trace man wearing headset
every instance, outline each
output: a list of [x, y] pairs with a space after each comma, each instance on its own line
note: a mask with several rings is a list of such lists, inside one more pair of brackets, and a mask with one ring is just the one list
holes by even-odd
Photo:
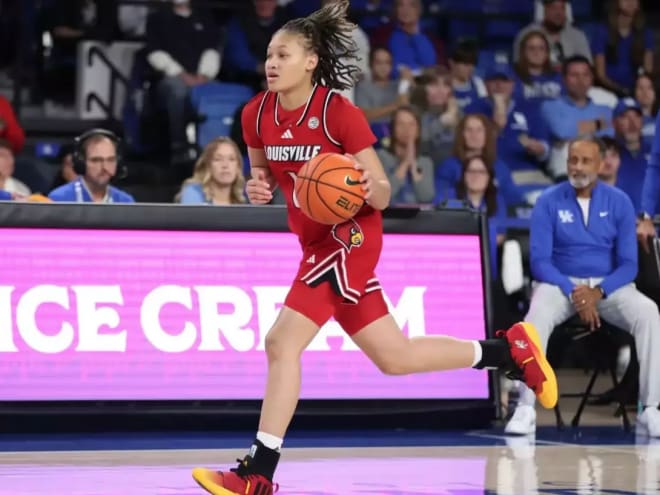
[[53, 201], [62, 202], [130, 203], [135, 202], [134, 198], [129, 194], [110, 185], [110, 181], [117, 173], [118, 165], [121, 158], [119, 152], [120, 139], [113, 133], [103, 129], [91, 129], [74, 140], [75, 148], [73, 154], [74, 171], [80, 176], [70, 183], [61, 186], [51, 191], [48, 197]]

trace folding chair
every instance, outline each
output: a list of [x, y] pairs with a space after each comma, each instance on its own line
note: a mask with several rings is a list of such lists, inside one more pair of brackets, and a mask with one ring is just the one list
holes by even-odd
[[[582, 393], [560, 393], [560, 398], [567, 398], [572, 397], [581, 399], [577, 410], [571, 421], [573, 427], [579, 426], [581, 417], [589, 399], [600, 396], [592, 393], [593, 388], [599, 375], [604, 371], [610, 374], [615, 391], [618, 390], [621, 384], [618, 379], [616, 371], [618, 352], [622, 345], [622, 337], [632, 340], [631, 335], [603, 322], [601, 328], [596, 331], [592, 332], [575, 316], [554, 330], [564, 332], [558, 338], [574, 343], [580, 343], [588, 366], [592, 371], [587, 387]], [[631, 426], [626, 407], [626, 399], [625, 394], [616, 393], [614, 398], [617, 405], [615, 416], [620, 415], [626, 432], [630, 431]], [[554, 408], [557, 428], [561, 429], [565, 426], [559, 404]], [[632, 359], [629, 366], [633, 366]]]

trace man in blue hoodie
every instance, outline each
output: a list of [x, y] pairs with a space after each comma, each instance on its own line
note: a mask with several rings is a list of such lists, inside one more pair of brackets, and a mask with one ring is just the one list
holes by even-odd
[[[640, 399], [645, 407], [637, 423], [652, 437], [660, 437], [660, 316], [656, 303], [637, 290], [634, 284], [638, 268], [634, 207], [630, 199], [623, 191], [598, 181], [598, 175], [605, 152], [604, 144], [597, 138], [575, 138], [568, 146], [567, 180], [544, 191], [534, 206], [531, 219], [530, 246], [530, 260], [532, 275], [537, 282], [525, 320], [534, 324], [545, 347], [554, 328], [577, 313], [585, 324], [593, 331], [599, 330], [601, 318], [633, 335], [640, 363]], [[505, 430], [509, 434], [530, 434], [536, 430], [535, 393], [523, 386], [519, 403]]]

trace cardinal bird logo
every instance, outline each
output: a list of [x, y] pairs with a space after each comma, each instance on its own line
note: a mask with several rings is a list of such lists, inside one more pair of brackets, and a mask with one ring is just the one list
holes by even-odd
[[357, 222], [351, 219], [340, 224], [335, 225], [332, 230], [333, 237], [349, 252], [354, 247], [360, 247], [364, 241], [364, 236], [360, 226]]

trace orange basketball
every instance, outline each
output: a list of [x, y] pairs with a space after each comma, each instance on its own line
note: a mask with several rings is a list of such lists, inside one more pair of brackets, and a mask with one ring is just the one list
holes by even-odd
[[317, 222], [330, 225], [341, 223], [353, 217], [364, 204], [364, 194], [360, 180], [362, 172], [355, 169], [353, 160], [343, 155], [336, 153], [324, 153], [316, 156], [303, 165], [297, 175], [294, 192], [299, 206], [305, 215]]

